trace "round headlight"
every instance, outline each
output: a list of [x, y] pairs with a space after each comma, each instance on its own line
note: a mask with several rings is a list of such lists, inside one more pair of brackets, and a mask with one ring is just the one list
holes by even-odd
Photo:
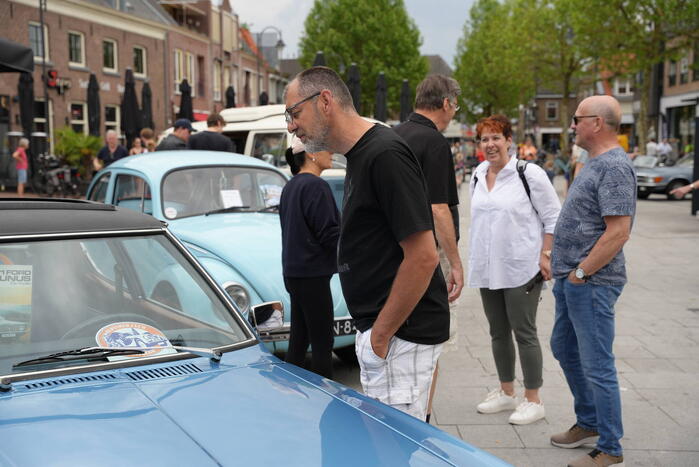
[[235, 283], [229, 283], [223, 285], [225, 290], [233, 300], [243, 314], [249, 312], [250, 300], [249, 295], [246, 289], [242, 285]]

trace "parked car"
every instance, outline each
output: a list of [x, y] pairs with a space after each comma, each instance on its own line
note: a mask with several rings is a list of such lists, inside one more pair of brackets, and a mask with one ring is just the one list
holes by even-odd
[[[168, 223], [170, 229], [201, 262], [245, 314], [253, 305], [279, 299], [290, 310], [290, 299], [283, 282], [281, 259], [281, 231], [277, 205], [287, 177], [282, 171], [258, 159], [231, 153], [183, 150], [158, 152], [124, 158], [110, 165], [95, 176], [87, 192], [87, 199], [144, 212]], [[335, 351], [342, 360], [354, 361], [354, 327], [341, 291], [339, 280], [337, 274], [331, 280], [335, 317]], [[261, 334], [272, 351], [287, 351], [290, 326], [288, 321], [282, 329]], [[175, 288], [165, 280], [157, 285], [160, 294], [170, 296], [173, 303], [183, 299]]]
[[[183, 244], [157, 219], [126, 209], [78, 200], [7, 200], [0, 200], [0, 314], [5, 321], [0, 342], [0, 465], [202, 466], [257, 465], [311, 466], [316, 465], [438, 465], [505, 466], [504, 462], [417, 419], [334, 382], [281, 361], [269, 353], [231, 299]], [[181, 303], [171, 303], [156, 290], [160, 280], [172, 281]], [[251, 313], [260, 323], [264, 315], [283, 312], [280, 302], [257, 306]]]
[[670, 192], [676, 188], [689, 184], [693, 179], [693, 173], [694, 161], [693, 156], [689, 155], [678, 160], [676, 164], [672, 166], [659, 165], [657, 157], [651, 156], [637, 156], [634, 160], [634, 165], [636, 169], [638, 192], [638, 198], [643, 199], [647, 199], [652, 193], [661, 194], [665, 194], [669, 200], [683, 199], [670, 194]]

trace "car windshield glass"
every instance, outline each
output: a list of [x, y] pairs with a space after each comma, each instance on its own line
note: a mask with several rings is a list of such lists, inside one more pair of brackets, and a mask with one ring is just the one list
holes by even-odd
[[677, 165], [683, 167], [690, 167], [690, 168], [694, 166], [694, 157], [692, 156], [687, 156], [680, 159], [677, 163]]
[[256, 212], [268, 207], [278, 204], [286, 179], [275, 171], [261, 168], [234, 166], [214, 166], [190, 168], [174, 171], [167, 175], [163, 183], [162, 193], [163, 213], [168, 220], [203, 214], [227, 208], [241, 208], [230, 210], [234, 212]]
[[[164, 234], [156, 235], [0, 243], [0, 375], [45, 368], [21, 367], [12, 370], [13, 364], [49, 354], [93, 346], [120, 347], [184, 346], [207, 348], [221, 347], [244, 341], [249, 337], [234, 316], [235, 312], [228, 308], [197, 270]], [[52, 366], [83, 365], [91, 363], [83, 360], [74, 362], [58, 362]], [[148, 356], [158, 352], [175, 352], [171, 349], [143, 353]], [[139, 358], [118, 356], [108, 359]]]
[[657, 158], [652, 156], [638, 156], [634, 159], [633, 166], [641, 168], [651, 168], [655, 166], [657, 162]]

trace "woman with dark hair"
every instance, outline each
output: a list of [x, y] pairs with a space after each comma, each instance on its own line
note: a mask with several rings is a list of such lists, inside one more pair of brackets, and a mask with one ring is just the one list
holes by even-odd
[[332, 166], [332, 154], [326, 151], [313, 154], [307, 153], [301, 141], [296, 139], [291, 148], [287, 149], [285, 156], [294, 177], [288, 182], [282, 191], [279, 208], [282, 233], [282, 261], [285, 286], [291, 297], [291, 329], [286, 361], [299, 366], [303, 366], [309, 343], [312, 348], [311, 371], [328, 378], [332, 378], [333, 317], [333, 304], [330, 286], [331, 276], [337, 272], [336, 253], [339, 231], [339, 215], [329, 184], [320, 177], [321, 172]]

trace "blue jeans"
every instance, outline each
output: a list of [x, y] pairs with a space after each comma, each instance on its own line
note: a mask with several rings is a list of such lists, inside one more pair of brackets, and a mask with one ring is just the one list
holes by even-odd
[[600, 437], [596, 448], [610, 455], [617, 456], [623, 454], [620, 442], [623, 433], [620, 394], [613, 352], [614, 328], [614, 304], [622, 292], [623, 286], [613, 286], [586, 284], [573, 284], [566, 279], [557, 279], [553, 291], [556, 300], [554, 325], [551, 340], [551, 346], [554, 357], [558, 360], [574, 397], [574, 407], [578, 425], [585, 429], [598, 431]]

